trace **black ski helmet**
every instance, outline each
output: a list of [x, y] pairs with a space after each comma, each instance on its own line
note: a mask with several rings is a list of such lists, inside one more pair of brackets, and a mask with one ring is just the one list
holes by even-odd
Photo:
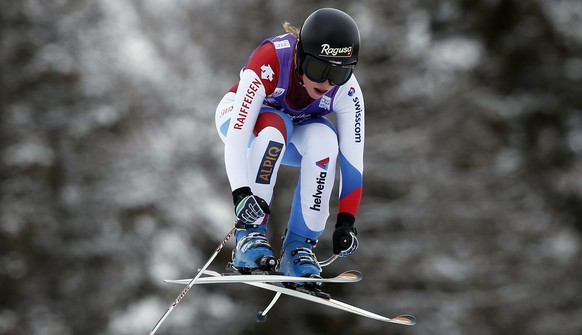
[[[305, 21], [300, 31], [297, 42], [297, 48], [296, 61], [297, 69], [302, 73], [306, 73], [306, 59], [310, 56], [316, 59], [334, 67], [333, 71], [338, 71], [342, 68], [350, 73], [342, 81], [347, 81], [352, 71], [358, 60], [358, 56], [360, 45], [360, 35], [359, 30], [354, 20], [346, 13], [337, 9], [331, 8], [322, 8], [312, 13]], [[340, 78], [336, 78], [335, 84], [344, 84], [336, 81]]]

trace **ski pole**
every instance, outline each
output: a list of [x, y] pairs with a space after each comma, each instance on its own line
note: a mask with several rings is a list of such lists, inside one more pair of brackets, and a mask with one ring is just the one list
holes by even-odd
[[158, 329], [165, 320], [173, 310], [180, 302], [202, 274], [208, 267], [226, 244], [227, 242], [234, 233], [237, 227], [233, 227], [229, 232], [224, 239], [219, 245], [213, 254], [203, 267], [198, 272], [198, 273], [189, 283], [178, 296], [160, 319], [149, 334], [150, 335], [154, 335]]
[[335, 261], [339, 256], [338, 254], [334, 254], [327, 259], [318, 263], [322, 267], [328, 266], [329, 265]]

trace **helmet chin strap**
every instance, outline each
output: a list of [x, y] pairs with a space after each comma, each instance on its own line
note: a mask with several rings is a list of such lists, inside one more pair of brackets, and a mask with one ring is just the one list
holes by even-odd
[[294, 68], [293, 70], [298, 79], [299, 84], [304, 87], [303, 74], [299, 66], [298, 67], [297, 55], [295, 52], [294, 59]]
[[302, 74], [300, 72], [296, 72], [298, 76], [299, 79], [298, 80], [299, 84], [304, 87], [305, 86]]

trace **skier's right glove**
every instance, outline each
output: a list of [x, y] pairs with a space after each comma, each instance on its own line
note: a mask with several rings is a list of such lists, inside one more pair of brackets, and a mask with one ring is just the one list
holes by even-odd
[[233, 200], [235, 207], [235, 214], [237, 218], [237, 226], [241, 226], [252, 225], [258, 220], [264, 217], [265, 215], [270, 213], [269, 206], [265, 200], [255, 195], [253, 195], [249, 187], [243, 187], [233, 191]]
[[357, 249], [359, 244], [356, 236], [357, 232], [356, 228], [354, 227], [355, 219], [353, 215], [346, 213], [339, 213], [337, 216], [337, 221], [334, 232], [332, 237], [333, 241], [333, 252], [341, 257], [346, 257], [350, 255]]

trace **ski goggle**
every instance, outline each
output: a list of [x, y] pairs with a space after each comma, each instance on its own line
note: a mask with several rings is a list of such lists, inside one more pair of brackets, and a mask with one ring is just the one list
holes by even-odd
[[337, 86], [345, 84], [350, 78], [355, 67], [355, 64], [349, 65], [337, 65], [326, 62], [307, 54], [302, 65], [302, 71], [311, 81], [319, 83], [329, 80], [331, 85]]

